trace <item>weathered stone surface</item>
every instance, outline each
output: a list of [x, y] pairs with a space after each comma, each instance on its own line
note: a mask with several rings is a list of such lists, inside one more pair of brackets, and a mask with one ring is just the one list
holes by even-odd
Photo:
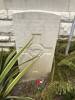
[[[51, 71], [52, 65], [54, 54], [56, 44], [57, 36], [58, 38], [59, 23], [60, 19], [59, 16], [57, 16], [53, 14], [49, 13], [37, 12], [26, 12], [17, 14], [16, 13], [13, 17], [14, 23], [14, 28], [13, 26], [15, 34], [16, 44], [17, 52], [29, 39], [29, 38], [33, 36], [34, 37], [32, 43], [32, 44], [29, 48], [29, 49], [25, 54], [25, 51], [19, 59], [19, 64], [23, 62], [28, 59], [33, 58], [31, 57], [38, 55], [36, 54], [40, 54], [41, 56], [39, 60], [33, 65], [29, 71], [25, 76], [25, 80], [29, 80], [43, 78]], [[24, 68], [20, 68], [21, 71]], [[25, 68], [25, 65], [24, 66]]]

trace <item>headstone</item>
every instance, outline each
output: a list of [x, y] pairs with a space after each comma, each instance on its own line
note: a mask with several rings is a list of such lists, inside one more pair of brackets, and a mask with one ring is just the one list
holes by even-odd
[[[14, 26], [13, 27], [15, 34], [16, 46], [17, 52], [29, 39], [29, 38], [33, 37], [32, 44], [29, 48], [27, 52], [23, 52], [21, 56], [20, 56], [18, 61], [19, 63], [20, 64], [28, 59], [29, 59], [35, 56], [40, 54], [41, 55], [39, 60], [37, 61], [36, 62], [31, 68], [26, 75], [25, 74], [24, 80], [31, 80], [40, 79], [46, 77], [49, 72], [51, 72], [51, 71], [53, 60], [56, 44], [56, 43], [58, 36], [59, 25], [60, 17], [56, 15], [50, 13], [38, 12], [24, 12], [22, 13], [18, 13], [13, 15]], [[25, 66], [25, 65], [19, 69], [21, 70], [19, 71], [22, 71]]]

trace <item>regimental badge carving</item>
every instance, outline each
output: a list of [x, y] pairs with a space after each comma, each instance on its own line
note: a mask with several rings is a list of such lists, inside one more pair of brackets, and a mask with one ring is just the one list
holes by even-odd
[[40, 33], [36, 33], [32, 34], [33, 39], [32, 44], [29, 49], [28, 52], [30, 55], [31, 56], [33, 57], [39, 55], [43, 55], [43, 53], [49, 53], [47, 52], [51, 53], [49, 51], [53, 48], [49, 47], [45, 47], [42, 43], [41, 45], [41, 40], [42, 34]]
[[33, 39], [32, 44], [29, 49], [28, 52], [32, 57], [43, 54], [43, 52], [44, 48], [40, 45], [41, 38], [41, 34], [39, 33], [37, 34], [32, 34]]

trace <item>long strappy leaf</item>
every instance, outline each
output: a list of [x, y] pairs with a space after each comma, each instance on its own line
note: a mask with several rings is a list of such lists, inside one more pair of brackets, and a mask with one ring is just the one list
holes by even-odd
[[12, 58], [3, 71], [0, 76], [0, 83], [1, 83], [7, 74], [13, 66], [17, 60], [19, 56], [20, 56], [23, 51], [29, 49], [26, 47], [28, 47], [32, 40], [32, 38], [19, 52]]
[[10, 84], [5, 91], [4, 96], [6, 96], [10, 93], [13, 88], [17, 83], [27, 72], [30, 68], [37, 60], [38, 59], [35, 60], [22, 70], [23, 71], [19, 73], [16, 77]]

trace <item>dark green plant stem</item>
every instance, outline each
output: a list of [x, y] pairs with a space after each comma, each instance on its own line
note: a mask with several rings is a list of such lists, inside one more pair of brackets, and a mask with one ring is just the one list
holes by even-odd
[[52, 83], [54, 79], [55, 67], [55, 59], [54, 57], [53, 65], [51, 73], [51, 81]]

